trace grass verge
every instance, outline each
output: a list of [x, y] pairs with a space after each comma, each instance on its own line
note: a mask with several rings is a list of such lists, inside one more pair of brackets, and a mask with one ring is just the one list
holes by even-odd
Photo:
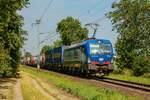
[[22, 92], [24, 99], [25, 100], [49, 100], [49, 98], [45, 96], [39, 91], [36, 89], [32, 83], [32, 79], [26, 76], [23, 76], [21, 79], [21, 84]]
[[150, 86], [150, 78], [146, 78], [133, 76], [129, 76], [118, 74], [111, 74], [108, 76], [105, 77], [121, 80], [128, 81], [138, 83], [145, 84], [149, 84]]
[[39, 77], [43, 79], [45, 79], [54, 84], [58, 87], [63, 89], [72, 94], [81, 98], [81, 99], [90, 100], [141, 100], [141, 96], [140, 98], [138, 97], [129, 97], [123, 94], [118, 92], [119, 91], [113, 91], [109, 89], [104, 89], [89, 85], [89, 84], [83, 82], [79, 82], [73, 81], [69, 79], [62, 76], [59, 76], [53, 73], [47, 72], [48, 71], [37, 70], [33, 68], [26, 67], [22, 67], [21, 70], [31, 74], [37, 77]]

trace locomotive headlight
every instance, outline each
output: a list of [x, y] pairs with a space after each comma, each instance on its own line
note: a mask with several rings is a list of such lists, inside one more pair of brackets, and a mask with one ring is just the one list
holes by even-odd
[[103, 58], [99, 58], [99, 61], [103, 61], [105, 59]]
[[88, 59], [88, 63], [91, 63], [91, 61], [89, 57]]

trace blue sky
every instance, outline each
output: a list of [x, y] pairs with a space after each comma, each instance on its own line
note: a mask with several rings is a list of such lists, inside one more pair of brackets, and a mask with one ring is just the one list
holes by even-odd
[[[46, 33], [39, 36], [40, 38], [39, 40], [41, 41], [46, 40], [40, 45], [40, 49], [45, 45], [50, 44], [48, 45], [52, 45], [55, 40], [59, 39], [59, 35], [53, 35], [52, 33], [55, 32], [57, 25], [57, 23], [68, 16], [72, 16], [80, 20], [83, 26], [88, 23], [95, 22], [100, 24], [100, 25], [96, 34], [96, 38], [101, 38], [108, 39], [114, 44], [116, 41], [117, 37], [117, 33], [112, 31], [112, 25], [110, 21], [110, 19], [108, 19], [105, 17], [104, 17], [106, 13], [112, 10], [111, 7], [112, 3], [118, 0], [54, 0], [44, 16], [40, 25], [40, 28], [36, 28], [38, 27], [34, 25], [32, 27], [32, 23], [35, 23], [35, 20], [39, 18], [40, 18], [44, 11], [50, 1], [51, 0], [31, 0], [31, 2], [27, 9], [26, 7], [20, 12], [24, 18], [24, 23], [25, 23], [23, 28], [28, 31], [29, 35], [28, 36], [28, 41], [26, 41], [24, 48], [25, 50], [30, 52], [34, 55], [35, 55], [39, 52], [38, 47], [37, 34], [37, 30], [39, 30], [41, 32], [50, 32], [50, 33]], [[90, 33], [89, 31], [89, 36], [91, 36], [92, 31], [89, 27]]]

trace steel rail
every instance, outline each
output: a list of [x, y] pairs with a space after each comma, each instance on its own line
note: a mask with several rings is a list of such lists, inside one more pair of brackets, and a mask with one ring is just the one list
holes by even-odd
[[150, 94], [150, 85], [146, 84], [144, 84], [132, 82], [121, 80], [109, 78], [104, 77], [102, 78], [96, 76], [95, 80], [96, 78], [96, 80], [108, 83], [116, 85], [124, 86], [125, 87], [132, 88], [137, 90], [141, 90], [145, 92], [149, 92]]

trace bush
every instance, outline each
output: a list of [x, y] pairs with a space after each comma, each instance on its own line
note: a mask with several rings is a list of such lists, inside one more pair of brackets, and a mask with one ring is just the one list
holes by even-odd
[[113, 74], [119, 74], [123, 71], [122, 70], [119, 66], [119, 65], [116, 61], [116, 59], [114, 59], [113, 66]]
[[4, 50], [3, 43], [0, 43], [0, 49], [1, 47], [0, 52], [0, 77], [9, 77], [10, 75], [9, 71], [13, 69], [10, 67], [10, 62], [9, 64], [10, 59], [10, 55], [9, 57], [8, 54], [7, 50]]
[[150, 71], [150, 62], [148, 58], [150, 57], [137, 56], [135, 58], [134, 56], [133, 67], [132, 65], [133, 73], [135, 76], [140, 76], [144, 74], [145, 73], [149, 73]]
[[146, 78], [150, 78], [150, 72], [148, 73], [144, 73], [144, 75], [142, 77]]
[[124, 68], [122, 72], [122, 74], [126, 75], [127, 76], [132, 76], [133, 74], [133, 73], [132, 69], [126, 68]]

